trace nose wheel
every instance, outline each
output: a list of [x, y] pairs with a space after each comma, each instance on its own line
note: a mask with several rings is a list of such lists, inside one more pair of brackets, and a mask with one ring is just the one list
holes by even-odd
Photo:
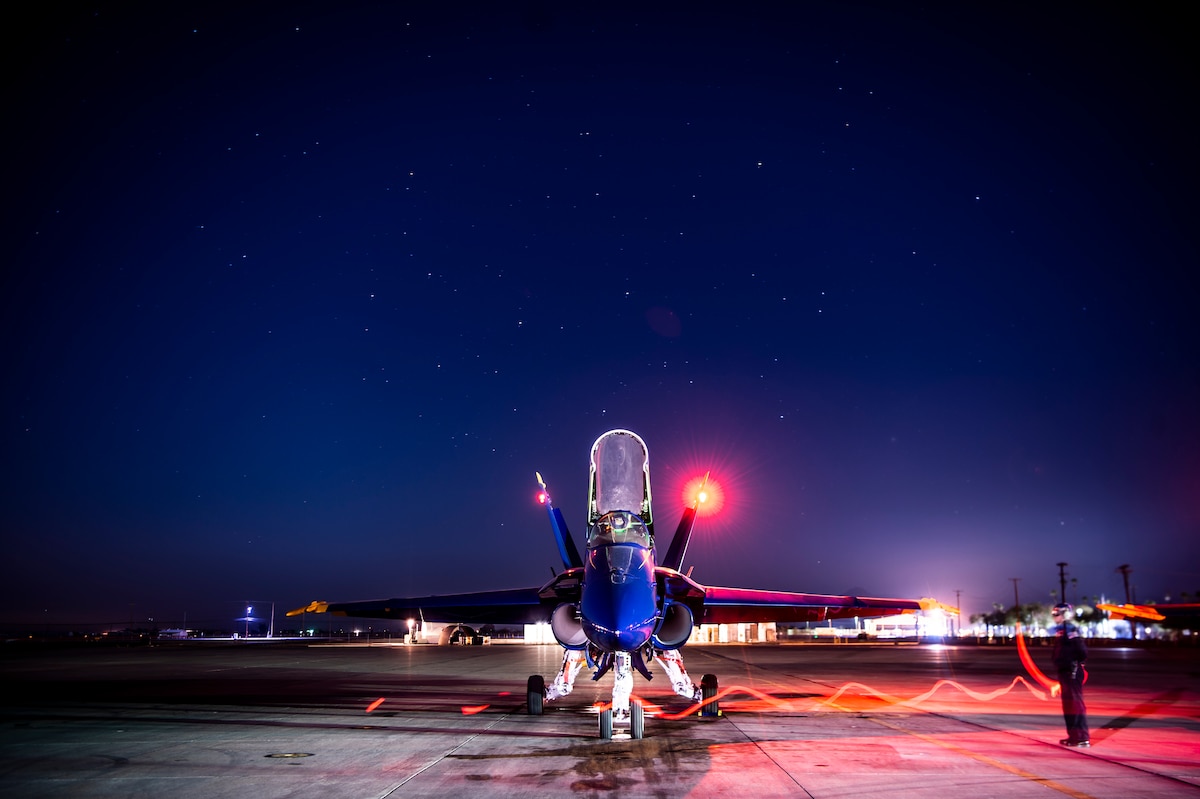
[[641, 702], [636, 701], [631, 704], [630, 729], [630, 734], [633, 739], [640, 739], [644, 738], [645, 726], [644, 708]]
[[645, 730], [645, 714], [644, 707], [641, 702], [636, 700], [631, 703], [628, 713], [615, 714], [611, 706], [599, 713], [599, 730], [600, 738], [607, 740], [614, 738], [614, 732], [628, 723], [628, 733], [630, 738], [639, 740], [644, 738]]

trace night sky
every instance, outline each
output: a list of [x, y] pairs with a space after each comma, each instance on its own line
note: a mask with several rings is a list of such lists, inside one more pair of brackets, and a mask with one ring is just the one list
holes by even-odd
[[1048, 600], [1065, 560], [1075, 596], [1125, 597], [1117, 566], [1128, 562], [1139, 601], [1200, 592], [1200, 333], [1197, 317], [1195, 49], [1180, 11], [1162, 5], [809, 3], [642, 8], [569, 4], [111, 3], [30, 5], [26, 23], [7, 25], [4, 253], [0, 620], [228, 623], [247, 600], [291, 609], [314, 599], [339, 601], [538, 585], [561, 567], [533, 476], [538, 469], [581, 540], [589, 446], [602, 431], [624, 426], [648, 441], [661, 548], [678, 519], [683, 483], [711, 468], [726, 507], [699, 523], [686, 564], [702, 584], [940, 599], [975, 614], [998, 602]]

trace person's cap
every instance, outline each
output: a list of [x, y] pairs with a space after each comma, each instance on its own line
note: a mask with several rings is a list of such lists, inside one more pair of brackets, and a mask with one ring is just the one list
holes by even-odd
[[1073, 610], [1072, 606], [1067, 603], [1060, 603], [1055, 605], [1052, 611], [1052, 615], [1057, 616], [1062, 616], [1071, 615]]

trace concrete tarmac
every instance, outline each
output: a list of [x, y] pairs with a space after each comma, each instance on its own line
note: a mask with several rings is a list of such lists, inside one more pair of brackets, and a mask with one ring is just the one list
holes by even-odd
[[[647, 706], [646, 738], [601, 740], [594, 703], [610, 700], [611, 676], [594, 683], [582, 672], [573, 694], [532, 717], [525, 710], [525, 677], [536, 672], [551, 678], [560, 664], [560, 648], [514, 644], [470, 647], [326, 645], [247, 641], [50, 649], [8, 644], [0, 647], [0, 797], [256, 797], [362, 798], [475, 796], [770, 797], [1121, 797], [1200, 797], [1200, 649], [1093, 647], [1086, 690], [1094, 746], [1086, 751], [1059, 746], [1064, 733], [1059, 703], [1028, 677], [1013, 646], [826, 644], [685, 647], [683, 654], [691, 677], [713, 672], [720, 679], [722, 715], [703, 719], [658, 676], [652, 683], [637, 677], [634, 692]], [[1049, 670], [1049, 649], [1034, 647], [1034, 662]]]

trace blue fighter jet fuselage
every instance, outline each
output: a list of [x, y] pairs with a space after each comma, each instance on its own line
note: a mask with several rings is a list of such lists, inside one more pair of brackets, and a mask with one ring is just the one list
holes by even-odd
[[581, 626], [589, 642], [602, 652], [637, 652], [648, 644], [656, 628], [659, 605], [655, 581], [655, 563], [652, 540], [645, 524], [637, 515], [623, 510], [605, 513], [589, 530], [580, 611]]

